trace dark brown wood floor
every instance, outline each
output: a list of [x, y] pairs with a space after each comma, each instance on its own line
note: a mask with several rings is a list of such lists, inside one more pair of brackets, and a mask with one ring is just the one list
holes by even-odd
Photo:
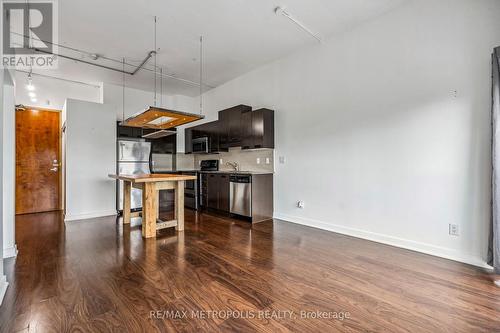
[[[177, 235], [173, 230], [164, 230], [157, 239], [142, 240], [138, 219], [129, 227], [124, 227], [113, 218], [102, 218], [69, 223], [64, 226], [58, 213], [18, 216], [16, 229], [19, 254], [17, 258], [6, 260], [6, 272], [10, 285], [0, 311], [0, 331], [58, 332], [79, 331], [91, 332], [218, 331], [245, 331], [350, 332], [365, 331], [388, 332], [487, 332], [500, 331], [500, 288], [494, 287], [486, 273], [474, 267], [405, 250], [279, 221], [270, 221], [252, 226], [247, 223], [186, 211], [186, 231]], [[317, 311], [332, 318], [301, 318], [304, 310], [309, 317], [317, 315]], [[335, 318], [348, 312], [350, 317], [343, 320]], [[197, 315], [208, 318], [192, 318]]]

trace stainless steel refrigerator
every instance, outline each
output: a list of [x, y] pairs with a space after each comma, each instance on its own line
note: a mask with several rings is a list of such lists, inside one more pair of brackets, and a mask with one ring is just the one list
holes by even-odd
[[[151, 143], [142, 141], [118, 140], [117, 145], [117, 174], [141, 174], [150, 173], [150, 164], [149, 162], [151, 150]], [[142, 209], [142, 190], [132, 189], [131, 192], [131, 209]], [[117, 201], [116, 206], [118, 211], [123, 211], [123, 181], [117, 181]]]

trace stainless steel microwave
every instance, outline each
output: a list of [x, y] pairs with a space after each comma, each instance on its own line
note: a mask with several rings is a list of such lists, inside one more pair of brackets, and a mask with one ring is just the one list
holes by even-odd
[[195, 153], [208, 153], [209, 151], [208, 143], [209, 145], [208, 137], [201, 137], [192, 140], [192, 152]]

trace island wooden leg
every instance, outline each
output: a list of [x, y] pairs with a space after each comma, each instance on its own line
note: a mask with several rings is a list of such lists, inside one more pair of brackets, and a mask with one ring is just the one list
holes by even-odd
[[178, 181], [176, 182], [175, 191], [175, 218], [177, 219], [177, 223], [176, 230], [179, 231], [183, 231], [184, 229], [184, 181]]
[[125, 181], [123, 183], [123, 224], [130, 224], [131, 220], [131, 182]]
[[157, 211], [156, 218], [159, 219], [160, 215], [160, 208], [159, 204], [160, 192], [159, 190], [157, 191], [156, 192], [156, 199], [158, 204], [157, 205]]
[[158, 209], [158, 205], [156, 192], [156, 188], [154, 183], [144, 183], [142, 195], [143, 193], [142, 228], [142, 236], [146, 238], [156, 237], [156, 218]]

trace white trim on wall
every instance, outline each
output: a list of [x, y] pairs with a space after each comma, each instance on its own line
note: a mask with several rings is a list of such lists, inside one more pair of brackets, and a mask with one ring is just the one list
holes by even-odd
[[66, 215], [64, 219], [66, 221], [64, 222], [82, 220], [96, 218], [100, 217], [115, 216], [117, 215], [117, 213], [114, 209], [114, 211], [109, 211], [91, 212], [83, 214]]
[[491, 269], [492, 267], [488, 265], [483, 261], [472, 255], [465, 255], [459, 252], [449, 248], [441, 247], [429, 244], [372, 232], [333, 224], [318, 220], [294, 216], [275, 212], [273, 217], [276, 219], [320, 229], [371, 241], [406, 249], [418, 252], [443, 258], [460, 262], [483, 268]]
[[3, 249], [3, 256], [4, 260], [6, 258], [16, 257], [18, 253], [17, 245], [15, 243], [14, 246], [6, 248]]
[[7, 290], [9, 284], [6, 279], [6, 276], [4, 275], [2, 276], [0, 276], [0, 307], [2, 304], [2, 302]]

